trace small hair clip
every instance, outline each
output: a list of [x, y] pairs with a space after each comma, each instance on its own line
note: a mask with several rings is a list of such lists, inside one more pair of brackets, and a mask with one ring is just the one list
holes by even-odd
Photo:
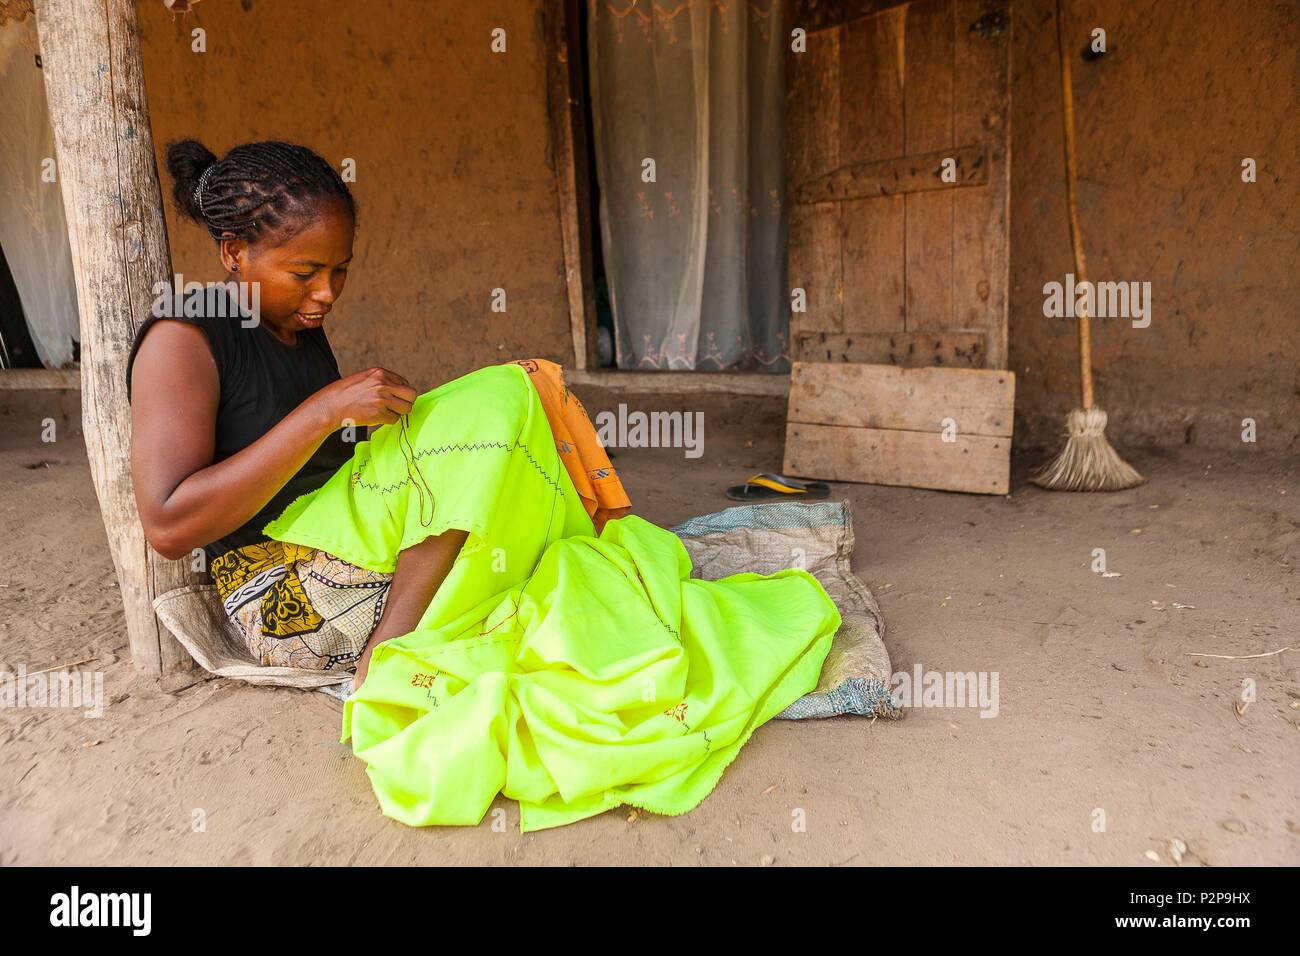
[[195, 201], [199, 206], [202, 213], [206, 216], [206, 211], [203, 205], [202, 196], [202, 191], [206, 186], [208, 177], [216, 167], [216, 162], [207, 168], [201, 175], [193, 195]]

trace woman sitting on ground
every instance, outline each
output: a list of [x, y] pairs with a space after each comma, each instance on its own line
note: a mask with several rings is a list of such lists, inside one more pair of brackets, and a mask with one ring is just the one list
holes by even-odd
[[241, 145], [219, 160], [199, 143], [185, 140], [167, 150], [176, 203], [212, 235], [228, 280], [255, 291], [256, 314], [244, 317], [232, 302], [190, 301], [142, 325], [129, 362], [135, 492], [146, 537], [163, 556], [177, 559], [203, 547], [227, 612], [263, 664], [357, 671], [343, 717], [343, 738], [364, 761], [384, 812], [408, 824], [477, 823], [499, 791], [521, 802], [524, 829], [557, 826], [626, 802], [662, 813], [683, 813], [704, 798], [755, 728], [815, 687], [840, 615], [817, 581], [802, 569], [697, 581], [678, 537], [628, 513], [624, 495], [604, 523], [591, 483], [617, 481], [607, 463], [583, 473], [569, 460], [568, 422], [595, 437], [580, 403], [559, 384], [542, 384], [533, 361], [487, 366], [421, 395], [396, 373], [374, 368], [341, 378], [322, 326], [343, 290], [353, 253], [356, 205], [339, 175], [310, 149], [276, 142]]
[[355, 684], [363, 681], [374, 646], [414, 629], [467, 537], [459, 527], [412, 544], [397, 555], [393, 574], [353, 566], [330, 554], [269, 541], [262, 529], [294, 500], [319, 488], [351, 459], [366, 426], [391, 425], [410, 412], [418, 393], [400, 374], [378, 367], [341, 377], [323, 325], [343, 292], [353, 255], [356, 209], [350, 190], [335, 169], [309, 149], [276, 141], [239, 145], [220, 160], [195, 140], [171, 144], [167, 156], [177, 207], [212, 235], [228, 282], [255, 291], [257, 316], [240, 316], [240, 297], [189, 299], [176, 315], [153, 315], [138, 331], [128, 367], [133, 421], [133, 480], [141, 520], [149, 542], [165, 557], [178, 558], [204, 548], [227, 612], [263, 665], [356, 671]]

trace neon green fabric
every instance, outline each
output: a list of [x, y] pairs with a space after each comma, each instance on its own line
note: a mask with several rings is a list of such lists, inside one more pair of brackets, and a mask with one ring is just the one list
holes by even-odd
[[544, 412], [523, 368], [510, 364], [481, 369], [419, 397], [405, 429], [389, 425], [358, 446], [353, 461], [320, 490], [295, 502], [265, 530], [270, 537], [326, 550], [362, 567], [391, 571], [399, 551], [454, 526], [470, 532], [464, 548], [415, 631], [377, 647], [364, 685], [345, 703], [342, 737], [363, 760], [383, 813], [408, 825], [478, 824], [499, 792], [520, 802], [522, 831], [563, 825], [625, 803], [663, 814], [683, 814], [705, 798], [756, 727], [814, 688], [841, 616], [813, 577], [794, 568], [768, 576], [741, 574], [714, 583], [690, 579], [690, 560], [678, 537], [634, 515], [608, 522], [599, 539], [557, 454]]

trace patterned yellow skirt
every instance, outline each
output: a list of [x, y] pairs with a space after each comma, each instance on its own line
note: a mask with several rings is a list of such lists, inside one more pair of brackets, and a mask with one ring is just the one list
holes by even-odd
[[228, 617], [237, 625], [250, 651], [263, 665], [325, 670], [353, 671], [365, 644], [380, 620], [392, 574], [361, 569], [321, 550], [270, 540], [229, 551], [214, 560], [210, 570]]

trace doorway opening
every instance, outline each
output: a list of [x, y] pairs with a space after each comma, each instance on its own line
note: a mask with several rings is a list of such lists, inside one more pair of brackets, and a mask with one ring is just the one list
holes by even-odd
[[[719, 7], [669, 9], [607, 0], [567, 0], [562, 32], [555, 40], [568, 69], [567, 105], [553, 125], [559, 143], [561, 215], [581, 236], [566, 236], [565, 253], [575, 350], [586, 371], [705, 376], [789, 373], [790, 311], [786, 261], [783, 0]], [[750, 104], [744, 116], [735, 115], [735, 102]]]

